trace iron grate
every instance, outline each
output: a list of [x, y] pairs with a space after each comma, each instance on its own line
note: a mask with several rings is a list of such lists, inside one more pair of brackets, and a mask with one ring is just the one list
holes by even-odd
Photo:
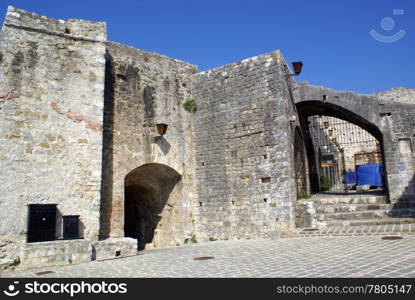
[[192, 259], [194, 260], [206, 260], [213, 259], [216, 257], [210, 256], [202, 256], [200, 257], [196, 257]]
[[46, 271], [43, 271], [35, 273], [35, 275], [43, 275], [55, 273], [54, 271], [48, 271], [50, 270]]
[[383, 240], [399, 240], [404, 238], [401, 236], [384, 236], [380, 238]]

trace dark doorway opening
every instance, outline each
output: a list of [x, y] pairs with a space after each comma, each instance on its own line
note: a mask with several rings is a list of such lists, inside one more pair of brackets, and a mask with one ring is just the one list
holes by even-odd
[[156, 192], [148, 188], [140, 186], [129, 186], [125, 188], [125, 236], [135, 238], [146, 243], [151, 243], [153, 239], [155, 230], [159, 219], [157, 205]]
[[175, 186], [180, 181], [181, 177], [175, 170], [165, 165], [159, 164], [146, 164], [130, 172], [125, 179], [125, 215], [124, 228], [125, 236], [137, 239], [138, 250], [143, 250], [148, 243], [152, 243], [156, 230], [161, 219], [163, 210], [166, 205]]

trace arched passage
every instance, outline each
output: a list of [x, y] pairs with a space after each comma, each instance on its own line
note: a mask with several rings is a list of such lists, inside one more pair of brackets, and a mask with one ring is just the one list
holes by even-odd
[[[327, 191], [335, 186], [341, 186], [342, 191], [347, 191], [348, 188], [342, 180], [330, 180], [331, 177], [341, 178], [346, 171], [351, 168], [345, 168], [350, 165], [345, 162], [344, 155], [344, 149], [339, 144], [334, 135], [332, 137], [332, 132], [326, 132], [324, 128], [317, 130], [313, 127], [317, 126], [310, 121], [313, 116], [327, 116], [335, 120], [343, 120], [345, 124], [348, 123], [353, 124], [377, 141], [380, 153], [379, 160], [384, 162], [383, 136], [381, 132], [374, 124], [360, 116], [340, 106], [322, 101], [301, 101], [296, 104], [304, 137], [305, 144], [309, 163], [309, 168], [311, 187], [312, 192], [319, 192], [325, 189]], [[318, 136], [318, 140], [327, 140], [325, 147], [330, 150], [326, 153], [316, 146], [316, 136]], [[386, 176], [382, 176], [383, 182], [385, 189], [387, 185]], [[348, 129], [344, 129], [344, 134], [349, 134]], [[330, 160], [335, 162], [330, 165]], [[327, 129], [328, 124], [324, 124]], [[321, 168], [323, 164], [325, 168]]]
[[181, 176], [174, 169], [162, 164], [151, 163], [139, 167], [131, 171], [125, 178], [125, 213], [124, 232], [126, 237], [131, 237], [137, 239], [139, 250], [144, 249], [145, 245], [152, 242], [154, 237], [156, 228], [161, 220], [163, 210], [171, 198], [174, 191], [180, 184]]

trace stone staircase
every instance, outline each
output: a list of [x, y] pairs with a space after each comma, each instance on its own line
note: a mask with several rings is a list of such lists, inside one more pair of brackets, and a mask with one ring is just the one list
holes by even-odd
[[294, 236], [346, 235], [379, 234], [388, 234], [411, 233], [415, 234], [415, 201], [400, 202], [394, 205], [387, 203], [387, 196], [379, 193], [367, 194], [348, 194], [344, 195], [326, 194], [317, 194], [306, 200], [300, 200], [299, 205], [304, 208], [300, 212], [305, 213], [307, 222], [294, 231]]

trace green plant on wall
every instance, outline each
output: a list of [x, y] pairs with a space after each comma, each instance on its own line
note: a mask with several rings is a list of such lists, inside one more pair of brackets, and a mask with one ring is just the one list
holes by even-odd
[[192, 98], [188, 98], [188, 100], [187, 98], [183, 105], [184, 109], [190, 112], [196, 112], [197, 108], [196, 99]]
[[328, 191], [332, 187], [332, 183], [330, 179], [326, 176], [321, 176], [320, 179], [320, 190], [324, 192], [324, 191]]
[[298, 199], [307, 199], [311, 198], [311, 195], [310, 195], [306, 193], [302, 193], [298, 195]]
[[195, 235], [193, 235], [190, 241], [193, 243], [198, 243], [198, 242]]

